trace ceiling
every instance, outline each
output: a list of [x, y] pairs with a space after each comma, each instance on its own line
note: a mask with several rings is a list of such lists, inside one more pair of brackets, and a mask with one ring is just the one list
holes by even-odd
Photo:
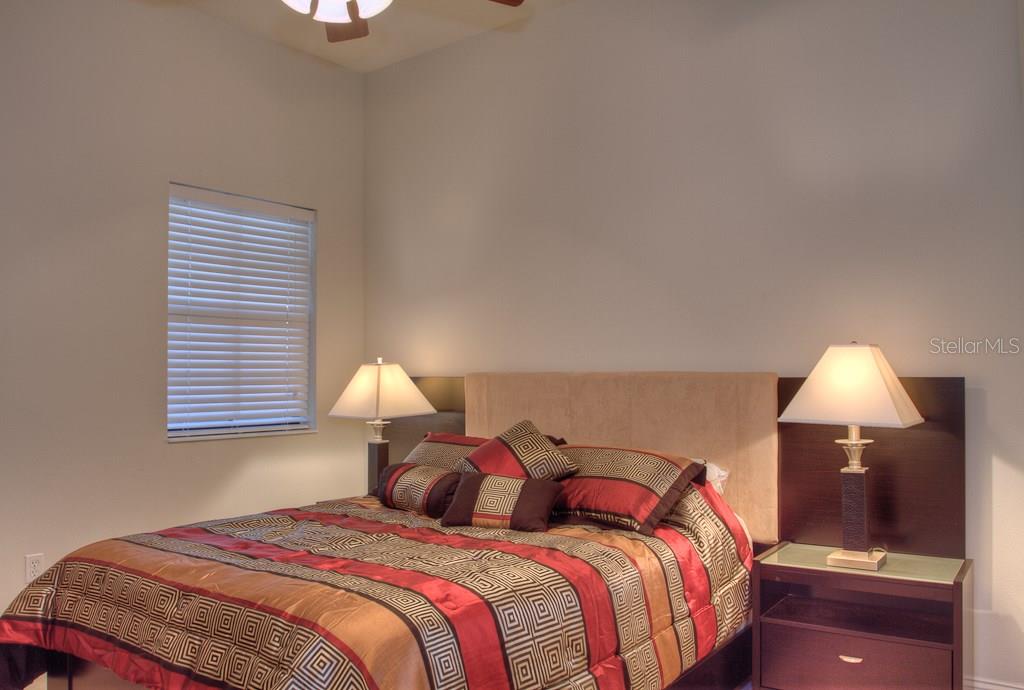
[[515, 30], [515, 25], [528, 19], [538, 12], [572, 0], [527, 0], [522, 6], [515, 8], [486, 0], [395, 0], [391, 7], [370, 21], [371, 35], [367, 38], [336, 44], [327, 43], [323, 25], [291, 10], [280, 0], [176, 0], [181, 3], [297, 50], [311, 54], [354, 71], [369, 72], [489, 30], [500, 29]]

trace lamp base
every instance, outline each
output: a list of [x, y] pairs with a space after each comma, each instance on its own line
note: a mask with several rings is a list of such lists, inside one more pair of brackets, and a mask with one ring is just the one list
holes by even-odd
[[389, 464], [389, 442], [385, 440], [378, 441], [374, 440], [368, 443], [368, 495], [376, 495], [380, 476]]
[[861, 460], [864, 449], [873, 441], [861, 438], [860, 426], [852, 425], [848, 427], [849, 438], [835, 441], [843, 447], [849, 461], [848, 466], [841, 468], [842, 524], [842, 548], [830, 554], [827, 558], [828, 566], [874, 571], [878, 571], [886, 562], [886, 553], [883, 549], [871, 548], [869, 543], [867, 467], [863, 466]]
[[383, 438], [383, 432], [386, 426], [388, 426], [391, 422], [378, 418], [365, 423], [371, 427], [373, 433], [372, 442], [386, 442]]
[[874, 571], [879, 571], [886, 561], [886, 552], [881, 549], [873, 549], [869, 551], [853, 551], [841, 549], [833, 552], [826, 557], [828, 566]]

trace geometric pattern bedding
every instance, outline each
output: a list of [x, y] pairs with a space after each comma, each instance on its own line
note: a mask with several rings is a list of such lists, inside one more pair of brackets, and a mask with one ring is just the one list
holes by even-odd
[[560, 449], [580, 468], [576, 474], [561, 481], [565, 489], [556, 506], [556, 514], [588, 519], [650, 535], [653, 529], [678, 500], [681, 490], [705, 471], [705, 465], [687, 458], [650, 451], [588, 446], [567, 446]]
[[377, 495], [386, 507], [402, 510], [407, 510], [433, 517], [441, 517], [451, 503], [452, 498], [459, 483], [459, 475], [443, 468], [409, 463], [403, 463], [389, 466], [381, 473]]
[[546, 480], [557, 480], [574, 473], [577, 468], [568, 458], [559, 451], [551, 438], [542, 434], [530, 420], [523, 420], [469, 453], [454, 470], [463, 473], [480, 473], [521, 478], [530, 478]]
[[442, 518], [441, 523], [444, 527], [468, 525], [498, 529], [510, 529], [529, 532], [542, 532], [547, 531], [553, 506], [563, 487], [558, 482], [471, 473], [462, 475], [450, 506]]
[[443, 433], [429, 433], [409, 454], [403, 462], [432, 466], [452, 470], [462, 462], [463, 458], [475, 449], [489, 440], [485, 438], [472, 437]]
[[132, 683], [174, 690], [215, 688], [321, 690], [525, 689], [662, 689], [742, 628], [749, 610], [750, 547], [735, 515], [712, 488], [690, 485], [669, 518], [650, 535], [591, 526], [563, 525], [538, 533], [471, 527], [442, 527], [437, 519], [386, 508], [372, 496], [199, 524], [101, 542], [76, 551], [53, 566], [23, 592], [0, 619], [0, 687], [21, 687], [42, 669], [24, 667], [28, 646], [63, 651], [103, 665]]

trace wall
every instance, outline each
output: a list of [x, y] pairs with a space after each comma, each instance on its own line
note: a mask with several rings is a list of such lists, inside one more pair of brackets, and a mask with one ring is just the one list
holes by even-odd
[[827, 344], [855, 339], [880, 343], [898, 372], [907, 375], [965, 375], [969, 386], [968, 552], [976, 562], [977, 676], [1024, 685], [1024, 508], [1024, 398], [1021, 394], [1024, 355], [931, 355], [931, 338], [1024, 337], [1024, 149], [1015, 1], [942, 0], [747, 0], [576, 0], [511, 31], [484, 35], [370, 75], [367, 87], [367, 355], [383, 354], [421, 375], [461, 374], [473, 370], [601, 370], [628, 369], [768, 370], [805, 376]]
[[[45, 551], [48, 563], [82, 544], [105, 537], [358, 493], [365, 484], [361, 423], [328, 420], [325, 415], [361, 359], [363, 347], [362, 233], [363, 79], [249, 35], [172, 2], [132, 0], [7, 0], [0, 5], [0, 210], [0, 515], [6, 527], [0, 540], [0, 600], [4, 606], [23, 585], [22, 554]], [[166, 206], [169, 179], [318, 208], [318, 377], [319, 433], [271, 438], [168, 444], [165, 439]]]
[[1024, 0], [1017, 0], [1018, 29], [1019, 35], [1019, 53], [1021, 64], [1022, 89], [1024, 89]]

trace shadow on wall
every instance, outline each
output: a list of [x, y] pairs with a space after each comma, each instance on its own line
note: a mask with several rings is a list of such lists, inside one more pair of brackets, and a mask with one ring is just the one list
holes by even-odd
[[976, 510], [968, 513], [968, 557], [975, 559], [973, 590], [973, 631], [984, 630], [989, 634], [984, 640], [970, 636], [971, 647], [965, 651], [965, 656], [974, 661], [964, 669], [969, 678], [979, 666], [978, 650], [986, 650], [991, 643], [990, 636], [996, 639], [1021, 639], [1024, 635], [1024, 612], [996, 611], [992, 595], [996, 572], [994, 533], [995, 528], [994, 485], [996, 478], [994, 470], [996, 463], [1006, 464], [1019, 474], [1024, 474], [1024, 461], [1013, 453], [990, 422], [989, 394], [985, 389], [968, 387], [966, 393], [969, 450], [967, 458], [967, 494], [974, 503]]

